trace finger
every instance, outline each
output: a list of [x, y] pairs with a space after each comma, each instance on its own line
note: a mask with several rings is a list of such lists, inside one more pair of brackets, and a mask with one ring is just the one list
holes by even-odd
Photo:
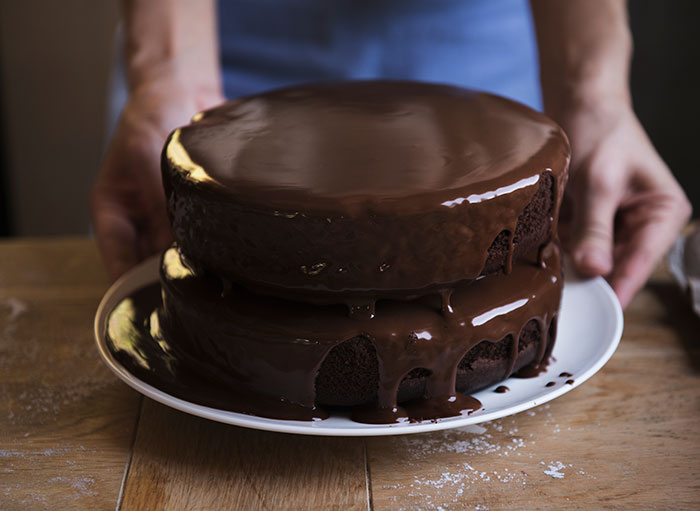
[[610, 178], [616, 170], [597, 167], [595, 176], [590, 176], [590, 168], [581, 170], [575, 191], [576, 197], [576, 206], [573, 237], [574, 241], [572, 248], [572, 259], [577, 270], [584, 275], [589, 276], [607, 275], [613, 268], [613, 259], [614, 219], [619, 202], [619, 192]]
[[[642, 287], [673, 241], [678, 231], [686, 221], [688, 214], [688, 207], [681, 199], [675, 200], [671, 197], [653, 198], [646, 196], [639, 198], [636, 205], [631, 208], [626, 208], [621, 214], [623, 221], [620, 229], [633, 233], [629, 236], [620, 236], [625, 240], [616, 248], [615, 267], [608, 279], [623, 307], [627, 306], [635, 295]], [[639, 221], [636, 217], [642, 217]]]
[[658, 257], [654, 255], [652, 251], [638, 245], [625, 247], [624, 252], [625, 252], [613, 271], [608, 277], [608, 281], [618, 298], [623, 309], [627, 307], [635, 295], [643, 286], [658, 261]]
[[102, 204], [98, 197], [93, 206], [93, 219], [97, 244], [106, 268], [110, 281], [114, 281], [139, 262], [136, 228], [130, 220], [126, 212], [117, 206]]
[[609, 275], [608, 280], [616, 294], [623, 308], [627, 306], [634, 296], [643, 286], [656, 265], [663, 254], [654, 248], [664, 246], [659, 238], [663, 230], [660, 226], [649, 226], [641, 231], [628, 243], [622, 245], [618, 251], [618, 258], [613, 272]]

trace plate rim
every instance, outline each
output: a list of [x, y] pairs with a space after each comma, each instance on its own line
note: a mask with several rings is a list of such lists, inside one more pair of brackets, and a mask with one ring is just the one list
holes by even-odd
[[[100, 358], [116, 376], [134, 390], [162, 404], [186, 413], [214, 421], [247, 428], [278, 432], [318, 436], [378, 436], [412, 434], [456, 428], [488, 421], [519, 413], [557, 398], [584, 383], [600, 370], [614, 354], [621, 339], [624, 323], [622, 309], [613, 290], [602, 277], [584, 280], [572, 275], [572, 271], [564, 271], [567, 276], [564, 285], [565, 293], [567, 286], [584, 286], [592, 293], [598, 293], [612, 307], [614, 324], [613, 332], [606, 348], [598, 359], [581, 374], [577, 374], [574, 383], [561, 385], [539, 396], [509, 407], [470, 415], [463, 415], [416, 423], [384, 424], [379, 425], [355, 423], [362, 426], [349, 427], [323, 427], [324, 421], [299, 421], [267, 418], [205, 406], [176, 397], [149, 384], [136, 377], [117, 361], [107, 347], [105, 335], [109, 313], [118, 302], [132, 292], [158, 280], [159, 255], [154, 255], [127, 272], [111, 285], [100, 301], [94, 318], [94, 338]], [[502, 385], [502, 381], [473, 394], [478, 399], [479, 394], [492, 391], [495, 386]], [[343, 418], [342, 414], [334, 413], [330, 417]]]

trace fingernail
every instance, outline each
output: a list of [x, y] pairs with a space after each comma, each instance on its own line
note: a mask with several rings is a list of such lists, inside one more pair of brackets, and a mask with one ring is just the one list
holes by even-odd
[[579, 268], [585, 271], [597, 274], [605, 274], [610, 271], [612, 264], [610, 256], [606, 253], [599, 250], [581, 250], [576, 253], [575, 259]]

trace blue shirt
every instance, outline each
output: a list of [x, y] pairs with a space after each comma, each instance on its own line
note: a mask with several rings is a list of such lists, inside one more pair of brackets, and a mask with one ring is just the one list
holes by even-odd
[[226, 95], [230, 98], [301, 82], [373, 78], [408, 79], [445, 83], [493, 92], [541, 109], [541, 97], [533, 23], [527, 0], [219, 0], [219, 24], [223, 78]]

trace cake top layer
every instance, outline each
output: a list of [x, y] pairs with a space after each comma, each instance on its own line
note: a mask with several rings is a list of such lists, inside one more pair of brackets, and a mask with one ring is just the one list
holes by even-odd
[[367, 81], [307, 85], [281, 89], [229, 102], [195, 116], [191, 124], [173, 132], [163, 153], [172, 168], [188, 175], [188, 179], [224, 189], [242, 202], [280, 208], [304, 206], [307, 210], [352, 208], [370, 203], [373, 209], [423, 209], [482, 201], [534, 184], [544, 170], [562, 171], [568, 162], [568, 145], [561, 129], [545, 116], [525, 106], [497, 96], [444, 85], [394, 81]]

